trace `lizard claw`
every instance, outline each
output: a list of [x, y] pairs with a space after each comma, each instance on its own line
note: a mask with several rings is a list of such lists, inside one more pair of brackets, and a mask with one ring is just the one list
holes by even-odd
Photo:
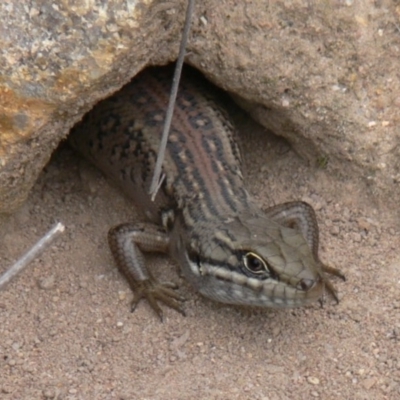
[[[329, 274], [340, 278], [344, 281], [346, 281], [346, 278], [344, 274], [338, 269], [322, 263], [321, 261], [320, 264], [322, 270], [325, 274]], [[337, 304], [339, 303], [339, 299], [338, 294], [335, 288], [331, 282], [323, 275], [323, 281], [327, 292], [333, 297]], [[319, 300], [321, 307], [323, 307], [324, 301], [324, 296]]]
[[145, 298], [156, 313], [162, 322], [163, 320], [163, 312], [157, 302], [161, 302], [185, 316], [186, 316], [185, 312], [182, 308], [180, 303], [186, 300], [173, 290], [179, 288], [176, 284], [168, 282], [164, 283], [159, 283], [151, 279], [147, 280], [143, 281], [135, 288], [135, 293], [131, 305], [131, 312], [134, 312], [141, 299]]

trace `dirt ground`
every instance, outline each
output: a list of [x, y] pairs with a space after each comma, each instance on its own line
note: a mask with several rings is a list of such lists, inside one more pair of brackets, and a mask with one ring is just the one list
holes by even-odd
[[173, 263], [164, 256], [150, 256], [149, 262], [156, 275], [179, 283], [181, 292], [187, 299], [185, 306], [187, 317], [165, 308], [165, 320], [162, 324], [144, 301], [132, 315], [129, 310], [132, 295], [125, 280], [115, 268], [106, 241], [106, 233], [112, 225], [138, 218], [130, 203], [93, 168], [66, 146], [60, 148], [42, 174], [26, 204], [7, 224], [7, 232], [0, 247], [0, 273], [7, 268], [58, 220], [66, 225], [65, 233], [0, 293], [0, 399], [32, 399], [236, 399], [274, 400], [295, 399], [400, 399], [400, 245], [399, 224], [389, 210], [382, 211], [374, 208], [361, 186], [350, 182], [340, 182], [326, 169], [306, 164], [280, 139], [255, 131], [246, 138], [244, 152], [248, 174], [248, 189], [263, 207], [291, 200], [300, 199], [310, 202], [317, 211], [321, 233], [321, 258], [346, 273], [347, 282], [334, 279], [342, 301], [337, 305], [329, 298], [323, 309], [317, 304], [311, 307], [289, 310], [247, 309], [220, 305], [203, 298], [177, 276]]

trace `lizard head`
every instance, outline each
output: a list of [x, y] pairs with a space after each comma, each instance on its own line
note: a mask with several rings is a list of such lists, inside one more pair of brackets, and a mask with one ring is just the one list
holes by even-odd
[[324, 287], [336, 298], [336, 292], [328, 280], [322, 268], [322, 263], [316, 260], [306, 240], [300, 232], [296, 229], [286, 227], [258, 214], [257, 217], [247, 216], [245, 220], [238, 217], [231, 218], [217, 224], [212, 234], [200, 243], [193, 242], [194, 246], [187, 254], [187, 262], [189, 266], [186, 277], [205, 296], [217, 301], [232, 304], [259, 306], [280, 308], [302, 306], [321, 299], [324, 293]]

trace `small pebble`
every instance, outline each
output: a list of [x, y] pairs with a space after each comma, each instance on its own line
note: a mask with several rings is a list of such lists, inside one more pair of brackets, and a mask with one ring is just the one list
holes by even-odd
[[53, 289], [55, 281], [54, 275], [53, 275], [39, 279], [38, 284], [39, 288], [45, 290]]
[[54, 399], [56, 395], [55, 391], [53, 390], [55, 389], [44, 389], [42, 393], [44, 398], [47, 399]]
[[127, 295], [125, 291], [119, 291], [118, 293], [118, 297], [120, 301], [124, 301], [126, 299]]
[[2, 392], [3, 393], [8, 394], [13, 392], [13, 388], [11, 386], [7, 385], [3, 385], [1, 390]]
[[316, 377], [309, 376], [308, 378], [307, 376], [307, 381], [312, 384], [315, 385], [319, 385], [320, 382], [318, 378]]
[[364, 387], [364, 388], [368, 390], [372, 388], [372, 386], [374, 386], [376, 382], [376, 378], [368, 378], [364, 380], [362, 384]]
[[330, 230], [331, 234], [335, 236], [339, 235], [340, 231], [339, 227], [336, 225], [334, 225]]

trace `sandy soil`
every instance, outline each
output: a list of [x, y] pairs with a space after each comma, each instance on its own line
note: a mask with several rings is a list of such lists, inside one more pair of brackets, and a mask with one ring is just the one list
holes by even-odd
[[292, 310], [244, 309], [216, 304], [201, 297], [179, 278], [171, 261], [161, 256], [149, 256], [149, 262], [158, 276], [181, 283], [181, 292], [186, 298], [186, 317], [166, 308], [164, 324], [160, 322], [144, 301], [133, 315], [128, 311], [132, 295], [125, 281], [115, 268], [106, 241], [106, 234], [111, 225], [138, 218], [129, 202], [94, 169], [66, 147], [59, 149], [37, 183], [27, 203], [7, 224], [7, 232], [0, 247], [0, 273], [10, 265], [57, 221], [65, 222], [67, 230], [55, 243], [0, 293], [0, 399], [25, 399], [236, 399], [282, 400], [287, 399], [400, 399], [400, 239], [398, 221], [392, 220], [390, 210], [377, 210], [356, 183], [338, 182], [328, 169], [305, 165], [283, 140], [256, 132], [248, 135], [244, 151], [249, 178], [249, 189], [263, 206], [298, 199], [309, 201], [317, 210], [321, 233], [321, 258], [346, 272], [347, 282], [335, 280], [342, 301], [337, 306], [330, 298], [323, 309], [318, 306]]

